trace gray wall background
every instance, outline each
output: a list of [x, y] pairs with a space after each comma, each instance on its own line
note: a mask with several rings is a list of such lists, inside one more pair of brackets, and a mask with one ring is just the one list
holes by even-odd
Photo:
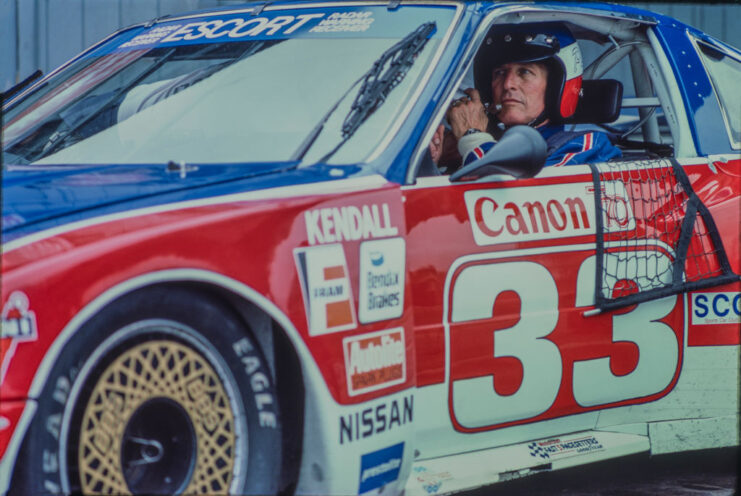
[[[218, 6], [238, 5], [242, 0], [0, 0], [0, 91], [6, 90], [40, 68], [46, 73], [62, 64], [87, 47], [97, 42], [119, 28], [164, 15]], [[631, 3], [632, 5], [668, 15], [700, 29], [734, 46], [741, 48], [741, 4]]]

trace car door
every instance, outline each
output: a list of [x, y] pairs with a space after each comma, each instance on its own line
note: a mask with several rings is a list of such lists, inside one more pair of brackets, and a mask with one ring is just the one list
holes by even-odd
[[[618, 411], [611, 425], [643, 421], [648, 417], [629, 416], [616, 407], [656, 402], [674, 389], [681, 373], [685, 349], [685, 303], [681, 285], [690, 279], [715, 278], [715, 284], [731, 281], [730, 267], [712, 253], [720, 243], [703, 227], [713, 220], [708, 212], [700, 221], [687, 204], [692, 192], [681, 164], [673, 159], [631, 153], [616, 168], [608, 164], [548, 168], [532, 179], [515, 179], [500, 174], [469, 182], [451, 182], [447, 176], [420, 177], [403, 188], [406, 214], [408, 265], [414, 314], [418, 407], [426, 414], [415, 419], [419, 454], [424, 458], [494, 447], [599, 427], [601, 410]], [[689, 132], [681, 104], [666, 106], [675, 93], [665, 88], [653, 56], [644, 52], [653, 82], [657, 95], [637, 93], [630, 105], [662, 105], [681, 156], [682, 165], [698, 163], [695, 150], [677, 140]], [[646, 48], [653, 37], [636, 30]], [[644, 138], [658, 135], [660, 118], [654, 132], [644, 133]], [[686, 268], [687, 253], [696, 267]]]
[[[596, 314], [594, 310], [596, 257], [595, 252], [596, 221], [595, 190], [588, 166], [574, 166], [565, 173], [551, 168], [533, 179], [511, 180], [501, 177], [484, 182], [449, 183], [447, 177], [419, 179], [416, 185], [405, 189], [408, 228], [407, 247], [414, 308], [419, 404], [428, 415], [418, 420], [417, 430], [446, 438], [443, 449], [477, 449], [596, 427], [597, 410], [611, 406], [656, 399], [670, 390], [678, 375], [682, 348], [682, 308], [676, 296], [615, 311]], [[601, 196], [601, 203], [613, 212], [611, 232], [635, 229], [628, 192], [617, 186]], [[658, 265], [670, 264], [669, 256], [652, 248], [643, 248]], [[442, 455], [421, 436], [420, 451], [429, 456]], [[631, 282], [615, 280], [612, 289]], [[643, 284], [639, 277], [632, 277], [633, 284]]]

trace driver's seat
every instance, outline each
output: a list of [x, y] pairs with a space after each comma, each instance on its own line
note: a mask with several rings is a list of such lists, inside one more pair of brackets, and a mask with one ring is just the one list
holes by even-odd
[[584, 80], [582, 83], [582, 94], [574, 114], [563, 121], [567, 124], [606, 124], [616, 121], [620, 114], [623, 91], [623, 86], [620, 81], [612, 79], [600, 79], [598, 80]]

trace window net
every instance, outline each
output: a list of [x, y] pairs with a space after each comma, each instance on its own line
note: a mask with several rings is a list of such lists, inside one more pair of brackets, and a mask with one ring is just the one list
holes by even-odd
[[695, 193], [684, 170], [674, 159], [653, 159], [643, 161], [615, 162], [599, 165], [591, 164], [595, 195], [597, 237], [595, 305], [602, 311], [617, 308], [694, 289], [722, 284], [740, 279], [732, 271], [714, 222], [707, 208]]

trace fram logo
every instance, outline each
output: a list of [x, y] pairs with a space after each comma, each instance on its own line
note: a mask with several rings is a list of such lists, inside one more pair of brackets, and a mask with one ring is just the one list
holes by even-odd
[[[559, 238], [591, 234], [595, 234], [595, 221], [594, 190], [591, 183], [531, 187], [481, 190], [468, 191], [464, 195], [475, 242], [479, 245], [488, 245], [509, 242]], [[610, 231], [630, 229], [634, 224], [626, 192], [622, 183], [610, 183], [609, 188], [610, 192], [609, 199], [610, 204], [619, 203], [620, 208], [603, 208], [603, 216], [606, 228]], [[620, 223], [610, 218], [619, 212]]]
[[38, 336], [35, 313], [30, 310], [29, 300], [25, 293], [18, 291], [14, 291], [9, 297], [2, 310], [2, 317], [0, 331], [0, 383], [2, 383], [11, 359], [14, 354], [18, 342], [36, 340]]
[[345, 364], [347, 373], [348, 392], [352, 396], [402, 383], [406, 380], [406, 356], [403, 327], [356, 336], [348, 337], [343, 340]]
[[308, 324], [309, 334], [313, 336], [355, 328], [356, 321], [348, 271], [343, 247], [339, 244], [328, 245], [306, 248], [299, 248], [294, 251], [299, 279], [303, 293]]

